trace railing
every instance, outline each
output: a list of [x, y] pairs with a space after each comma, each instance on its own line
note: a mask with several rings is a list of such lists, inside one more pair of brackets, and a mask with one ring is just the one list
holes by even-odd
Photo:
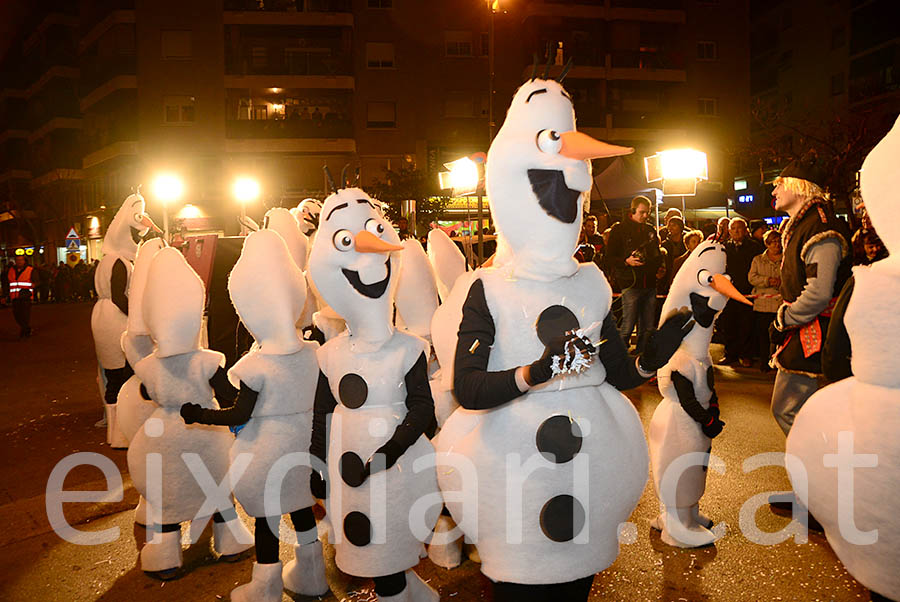
[[136, 75], [136, 57], [132, 54], [121, 54], [112, 56], [83, 61], [81, 68], [80, 93], [82, 97], [86, 96], [91, 92], [114, 77], [121, 75]]
[[238, 139], [277, 138], [353, 138], [352, 121], [340, 119], [324, 119], [318, 120], [304, 119], [273, 120], [226, 120], [226, 137]]
[[81, 30], [82, 34], [86, 34], [104, 19], [111, 13], [116, 10], [134, 10], [135, 6], [135, 0], [96, 0], [94, 1], [81, 3], [84, 9], [81, 16]]
[[238, 57], [226, 57], [226, 75], [296, 75], [319, 76], [352, 75], [352, 69], [350, 57], [325, 57], [312, 53], [299, 52], [289, 56], [279, 55], [269, 57], [266, 63], [254, 65], [248, 53], [243, 53]]
[[281, 12], [352, 12], [351, 0], [231, 0], [225, 0], [224, 9], [230, 11], [258, 11]]
[[665, 52], [623, 51], [616, 51], [612, 53], [611, 59], [613, 68], [623, 68], [657, 70], [661, 69], [674, 70], [683, 69], [683, 61], [679, 59], [671, 53]]
[[132, 120], [126, 123], [122, 122], [112, 122], [105, 127], [83, 132], [82, 139], [82, 145], [85, 155], [89, 154], [116, 143], [128, 141], [136, 141], [138, 138], [136, 120]]
[[53, 143], [47, 147], [43, 151], [33, 152], [31, 156], [31, 172], [33, 177], [38, 177], [54, 169], [81, 169], [82, 165], [82, 155], [76, 143]]

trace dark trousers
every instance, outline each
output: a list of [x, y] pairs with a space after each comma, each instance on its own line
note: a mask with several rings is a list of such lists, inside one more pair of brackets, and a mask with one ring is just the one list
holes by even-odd
[[593, 582], [594, 574], [590, 576], [566, 583], [538, 585], [531, 585], [503, 582], [497, 582], [493, 583], [494, 598], [495, 602], [575, 602], [587, 600]]
[[28, 336], [31, 331], [30, 325], [31, 309], [31, 300], [28, 298], [22, 298], [21, 296], [12, 300], [13, 317], [20, 328], [20, 336]]
[[725, 352], [725, 357], [731, 359], [753, 358], [756, 348], [754, 342], [754, 317], [752, 307], [746, 305], [730, 299], [718, 320], [723, 329]]
[[619, 327], [619, 334], [628, 349], [630, 336], [636, 324], [638, 329], [638, 337], [636, 345], [636, 352], [641, 353], [648, 337], [655, 327], [656, 305], [656, 289], [640, 289], [632, 287], [623, 290], [621, 298], [622, 302], [622, 321]]
[[105, 392], [105, 403], [110, 404], [116, 404], [119, 391], [124, 384], [134, 373], [130, 365], [127, 362], [123, 368], [103, 370], [107, 381]]
[[769, 330], [770, 324], [774, 321], [776, 314], [773, 312], [761, 312], [753, 311], [755, 321], [754, 323], [755, 335], [759, 356], [763, 366], [767, 364], [771, 358], [773, 350], [770, 343]]

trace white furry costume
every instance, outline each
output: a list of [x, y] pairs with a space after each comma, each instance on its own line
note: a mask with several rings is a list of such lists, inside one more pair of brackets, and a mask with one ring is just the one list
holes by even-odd
[[[698, 503], [705, 490], [706, 474], [705, 463], [695, 463], [685, 470], [677, 469], [680, 476], [675, 482], [672, 474], [666, 481], [667, 500], [661, 487], [668, 468], [686, 453], [706, 454], [711, 448], [711, 439], [701, 430], [703, 425], [712, 426], [718, 417], [718, 404], [714, 400], [714, 371], [709, 353], [709, 347], [715, 319], [725, 306], [728, 297], [747, 302], [724, 275], [726, 256], [724, 246], [717, 242], [705, 241], [696, 248], [687, 259], [673, 282], [661, 313], [663, 317], [682, 307], [690, 307], [696, 324], [668, 363], [658, 371], [658, 386], [663, 399], [655, 410], [649, 426], [649, 445], [653, 480], [660, 502], [661, 515], [654, 521], [654, 527], [662, 530], [664, 543], [681, 547], [696, 547], [712, 543], [717, 538], [709, 529], [711, 523], [699, 514]], [[673, 378], [686, 378], [689, 390], [677, 390]]]
[[[641, 421], [631, 403], [608, 382], [604, 362], [596, 361], [580, 374], [562, 374], [534, 387], [507, 403], [482, 410], [458, 408], [446, 421], [436, 440], [439, 481], [454, 519], [477, 545], [482, 561], [482, 572], [492, 580], [528, 584], [556, 584], [588, 577], [612, 564], [618, 553], [618, 527], [633, 511], [646, 484], [648, 459]], [[591, 177], [586, 158], [626, 154], [632, 150], [605, 145], [575, 131], [574, 109], [566, 91], [556, 81], [533, 79], [517, 90], [505, 121], [487, 155], [487, 187], [500, 242], [494, 267], [476, 270], [472, 279], [460, 277], [448, 299], [465, 299], [456, 353], [456, 394], [461, 403], [459, 358], [489, 346], [487, 374], [505, 375], [542, 357], [548, 338], [603, 322], [609, 313], [612, 290], [595, 264], [579, 264], [572, 258], [581, 224], [583, 193], [591, 189]], [[463, 341], [467, 307], [478, 315], [488, 313], [494, 334], [491, 340]], [[475, 484], [452, 460], [459, 453], [478, 471]], [[522, 482], [513, 481], [523, 474], [506, 466], [511, 457], [517, 466], [529, 463]], [[446, 307], [445, 322], [460, 324], [454, 307]], [[442, 353], [438, 328], [432, 328], [439, 357]], [[457, 293], [460, 286], [467, 287], [468, 295]]]
[[[899, 320], [896, 304], [900, 294], [900, 223], [896, 215], [896, 189], [900, 148], [900, 119], [884, 139], [873, 149], [862, 165], [861, 192], [872, 222], [891, 255], [867, 267], [854, 267], [855, 286], [844, 319], [851, 340], [853, 376], [816, 391], [798, 413], [787, 440], [787, 453], [801, 459], [808, 475], [808, 483], [792, 478], [793, 490], [824, 528], [829, 542], [852, 576], [876, 593], [900, 601], [900, 451], [900, 372], [897, 359], [900, 355]], [[856, 461], [850, 482], [848, 463]], [[852, 534], [854, 528], [863, 534]]]
[[[318, 232], [310, 255], [309, 272], [324, 300], [346, 319], [348, 329], [318, 349], [319, 365], [337, 405], [329, 416], [330, 431], [327, 448], [328, 481], [330, 488], [327, 510], [336, 531], [336, 563], [342, 571], [358, 576], [381, 577], [410, 569], [418, 564], [423, 543], [410, 528], [410, 511], [415, 500], [438, 492], [434, 468], [413, 472], [413, 462], [434, 452], [426, 435], [418, 435], [386, 471], [373, 468], [371, 476], [363, 476], [365, 461], [393, 440], [409, 415], [406, 377], [417, 364], [427, 391], [427, 377], [422, 357], [427, 349], [427, 342], [415, 336], [395, 330], [392, 324], [393, 298], [400, 269], [399, 238], [375, 207], [371, 198], [359, 188], [344, 188], [331, 195], [323, 205]], [[440, 510], [439, 496], [419, 519], [426, 533], [430, 533]], [[316, 412], [320, 416], [318, 398]]]

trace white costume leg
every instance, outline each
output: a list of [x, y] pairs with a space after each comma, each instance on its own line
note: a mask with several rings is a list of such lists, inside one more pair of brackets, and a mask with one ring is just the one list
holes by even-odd
[[250, 583], [238, 587], [231, 591], [230, 598], [232, 602], [280, 602], [282, 598], [282, 562], [277, 562], [272, 564], [262, 564], [254, 563], [252, 571], [252, 579]]
[[440, 516], [433, 530], [434, 534], [432, 542], [428, 547], [428, 556], [434, 564], [443, 568], [450, 569], [454, 568], [460, 565], [462, 561], [462, 551], [463, 539], [461, 536], [457, 539], [453, 541], [445, 541], [449, 532], [456, 528], [456, 524], [450, 516]]
[[140, 553], [141, 567], [142, 571], [155, 573], [180, 568], [182, 564], [181, 531], [176, 531], [153, 534], [151, 541], [144, 545]]
[[241, 519], [235, 515], [234, 518], [221, 523], [213, 522], [213, 537], [214, 549], [216, 553], [223, 557], [235, 556], [253, 547], [254, 538]]
[[313, 528], [306, 532], [296, 532], [297, 544], [293, 546], [295, 557], [285, 565], [282, 575], [284, 588], [291, 592], [308, 596], [322, 596], [330, 590], [326, 579], [324, 561], [321, 542], [317, 538], [317, 529]]

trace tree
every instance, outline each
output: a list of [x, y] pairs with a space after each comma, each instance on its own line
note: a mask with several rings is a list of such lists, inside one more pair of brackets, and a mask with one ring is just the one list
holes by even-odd
[[395, 170], [385, 169], [383, 178], [377, 179], [371, 187], [371, 191], [374, 197], [386, 204], [386, 216], [395, 223], [401, 216], [401, 201], [416, 200], [416, 232], [427, 232], [431, 223], [441, 218], [450, 199], [440, 191], [436, 176], [411, 166], [404, 165]]

